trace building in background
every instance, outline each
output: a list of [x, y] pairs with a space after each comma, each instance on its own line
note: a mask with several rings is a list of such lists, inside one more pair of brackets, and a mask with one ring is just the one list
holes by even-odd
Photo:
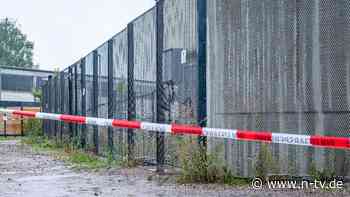
[[[17, 110], [21, 109], [29, 111], [40, 111], [41, 108], [40, 99], [35, 98], [33, 92], [40, 90], [43, 83], [48, 80], [48, 76], [54, 73], [51, 71], [47, 71], [35, 69], [22, 68], [16, 67], [0, 67], [0, 107], [8, 108], [12, 109]], [[21, 119], [10, 117], [5, 117], [2, 115], [0, 115], [0, 135], [11, 136], [24, 135], [24, 123], [23, 119]]]
[[35, 69], [21, 68], [15, 67], [0, 67], [0, 106], [3, 107], [26, 106], [40, 106], [39, 100], [35, 99], [33, 95], [33, 90], [40, 89], [40, 87], [44, 81], [47, 81], [49, 75], [51, 75], [54, 73], [52, 71], [48, 71]]

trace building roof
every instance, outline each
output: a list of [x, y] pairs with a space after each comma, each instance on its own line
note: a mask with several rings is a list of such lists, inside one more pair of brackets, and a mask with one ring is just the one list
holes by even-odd
[[0, 69], [4, 69], [15, 70], [19, 70], [33, 72], [39, 72], [48, 73], [52, 73], [53, 75], [54, 71], [43, 70], [39, 69], [28, 68], [20, 67], [14, 67], [4, 66], [0, 66]]

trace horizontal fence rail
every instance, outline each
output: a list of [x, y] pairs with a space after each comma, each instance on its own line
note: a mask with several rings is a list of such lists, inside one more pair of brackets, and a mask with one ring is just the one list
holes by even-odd
[[147, 122], [111, 119], [97, 118], [81, 116], [60, 114], [25, 111], [5, 109], [0, 109], [0, 113], [11, 115], [51, 120], [61, 121], [70, 123], [85, 124], [99, 126], [113, 127], [120, 128], [139, 129], [151, 131], [170, 133], [175, 135], [182, 134], [204, 136], [208, 137], [223, 138], [235, 140], [252, 141], [271, 143], [286, 144], [317, 147], [322, 148], [350, 149], [350, 138], [344, 137], [323, 136], [317, 135], [301, 135], [282, 133], [274, 133], [266, 131], [254, 131], [235, 129], [227, 129], [199, 127], [191, 125], [169, 124], [163, 124]]

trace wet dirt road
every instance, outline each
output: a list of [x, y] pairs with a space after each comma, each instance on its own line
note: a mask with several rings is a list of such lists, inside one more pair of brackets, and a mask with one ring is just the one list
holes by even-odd
[[56, 160], [46, 153], [39, 153], [35, 152], [29, 147], [20, 143], [19, 141], [12, 140], [10, 141], [0, 141], [0, 197], [69, 197], [77, 196], [81, 197], [96, 196], [104, 196], [108, 197], [115, 196], [159, 196], [199, 196], [203, 197], [208, 196], [302, 196], [306, 195], [311, 196], [350, 196], [350, 193], [326, 193], [321, 195], [316, 192], [309, 193], [294, 191], [283, 192], [254, 190], [247, 187], [243, 188], [236, 188], [211, 185], [192, 185], [180, 186], [175, 184], [170, 181], [165, 181], [167, 177], [154, 178], [150, 181], [150, 177], [154, 177], [153, 172], [145, 167], [130, 169], [116, 169], [97, 172], [78, 171], [73, 169], [62, 161]]

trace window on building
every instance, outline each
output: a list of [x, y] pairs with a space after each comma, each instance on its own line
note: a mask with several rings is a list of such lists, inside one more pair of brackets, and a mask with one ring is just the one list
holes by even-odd
[[33, 88], [33, 76], [16, 75], [8, 74], [3, 74], [1, 77], [1, 82], [2, 90], [13, 91], [20, 91], [31, 92]]

